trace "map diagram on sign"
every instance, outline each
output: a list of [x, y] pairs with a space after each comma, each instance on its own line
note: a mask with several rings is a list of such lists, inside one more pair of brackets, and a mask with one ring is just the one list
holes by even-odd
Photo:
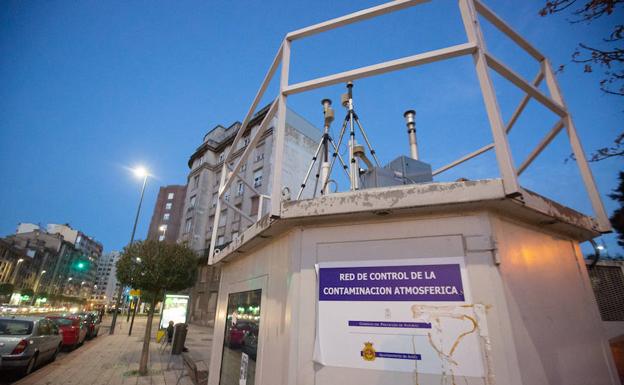
[[487, 359], [485, 346], [489, 343], [485, 321], [485, 306], [471, 303], [463, 257], [444, 258], [427, 258], [391, 261], [368, 261], [364, 263], [341, 262], [322, 263], [317, 266], [319, 283], [318, 324], [315, 360], [323, 365], [371, 369], [487, 378]]

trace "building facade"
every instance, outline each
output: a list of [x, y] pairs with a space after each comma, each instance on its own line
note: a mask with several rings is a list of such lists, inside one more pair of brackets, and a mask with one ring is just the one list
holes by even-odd
[[154, 208], [148, 232], [147, 239], [162, 241], [169, 243], [176, 243], [179, 235], [180, 227], [182, 220], [184, 206], [187, 186], [183, 185], [171, 185], [160, 187], [156, 202]]
[[[15, 292], [11, 302], [19, 301], [23, 302], [36, 297], [44, 298], [53, 296], [62, 301], [69, 298], [73, 298], [77, 300], [85, 300], [90, 297], [95, 285], [95, 274], [98, 261], [102, 251], [102, 245], [90, 237], [79, 231], [73, 229], [68, 225], [60, 225], [52, 224], [47, 227], [47, 231], [34, 224], [20, 224], [15, 234], [3, 238], [0, 242], [0, 283], [7, 283], [12, 285]], [[18, 294], [22, 294], [20, 300], [16, 299]]]
[[[224, 158], [241, 126], [241, 122], [236, 122], [227, 127], [218, 125], [205, 135], [202, 143], [190, 157], [188, 164], [190, 170], [187, 182], [184, 206], [178, 240], [196, 251], [200, 258], [197, 283], [191, 292], [191, 321], [200, 324], [211, 324], [214, 320], [220, 273], [218, 266], [207, 266], [206, 257], [210, 245], [217, 203], [217, 198]], [[240, 170], [240, 175], [258, 191], [259, 195], [239, 180], [231, 185], [224, 198], [241, 212], [253, 218], [264, 215], [268, 212], [269, 201], [260, 197], [272, 189], [269, 183], [273, 159], [273, 130], [271, 126], [263, 135], [250, 157]], [[294, 194], [299, 186], [321, 138], [321, 131], [292, 110], [287, 110], [286, 117], [287, 125], [285, 147], [285, 159], [287, 159], [283, 176], [283, 182]], [[222, 210], [215, 241], [217, 247], [224, 247], [252, 224], [238, 212], [221, 204]], [[234, 166], [250, 142], [250, 138], [257, 130], [268, 110], [268, 105], [253, 116], [239, 146], [234, 152], [229, 166]]]
[[96, 281], [92, 297], [92, 302], [104, 305], [113, 305], [120, 289], [116, 276], [116, 264], [120, 256], [119, 252], [114, 251], [102, 255], [97, 266]]

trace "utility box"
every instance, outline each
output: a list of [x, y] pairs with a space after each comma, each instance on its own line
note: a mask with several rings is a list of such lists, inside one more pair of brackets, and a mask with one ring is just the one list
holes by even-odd
[[380, 187], [385, 187], [410, 184], [431, 182], [433, 179], [431, 166], [427, 163], [404, 156], [400, 156], [382, 168], [376, 167], [365, 171], [361, 176], [361, 189]]
[[619, 383], [578, 243], [595, 237], [599, 232], [593, 219], [523, 189], [521, 199], [506, 197], [501, 179], [475, 181], [399, 186], [333, 194], [313, 200], [283, 202], [282, 218], [261, 220], [218, 255], [222, 271], [210, 367], [209, 385], [249, 384], [280, 385], [380, 385], [486, 384], [517, 385], [555, 384], [578, 385]]

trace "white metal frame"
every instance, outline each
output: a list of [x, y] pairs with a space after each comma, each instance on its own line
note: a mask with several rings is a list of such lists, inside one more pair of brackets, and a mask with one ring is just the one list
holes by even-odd
[[[610, 230], [610, 224], [571, 117], [561, 94], [549, 60], [479, 0], [458, 0], [462, 19], [468, 39], [466, 43], [379, 63], [289, 85], [290, 50], [293, 41], [364, 20], [424, 3], [429, 0], [396, 0], [336, 18], [291, 32], [286, 35], [256, 95], [224, 161], [213, 228], [213, 241], [216, 237], [222, 202], [230, 207], [235, 208], [223, 200], [223, 196], [235, 178], [244, 180], [238, 173], [262, 135], [268, 128], [271, 119], [277, 115], [277, 123], [274, 129], [274, 157], [270, 196], [260, 196], [271, 201], [270, 210], [271, 217], [281, 217], [281, 189], [286, 123], [287, 96], [318, 88], [470, 54], [473, 58], [493, 137], [493, 142], [434, 171], [435, 176], [494, 148], [505, 193], [509, 196], [520, 196], [522, 191], [517, 178], [549, 144], [560, 131], [565, 127], [600, 229], [605, 232]], [[561, 118], [552, 129], [516, 170], [509, 146], [508, 134], [531, 98], [536, 100]], [[541, 69], [531, 83], [527, 81], [494, 56], [488, 52], [478, 18], [480, 14], [541, 64]], [[272, 104], [258, 130], [232, 170], [227, 166], [269, 83], [281, 64], [279, 94]], [[490, 75], [491, 68], [526, 93], [508, 122], [504, 124]], [[550, 97], [537, 88], [545, 78]], [[211, 241], [209, 263], [214, 262], [215, 246]], [[239, 213], [252, 222], [252, 217]]]

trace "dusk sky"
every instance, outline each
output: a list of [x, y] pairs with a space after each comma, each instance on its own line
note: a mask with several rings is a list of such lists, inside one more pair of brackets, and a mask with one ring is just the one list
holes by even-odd
[[[145, 238], [158, 189], [161, 185], [186, 183], [188, 158], [200, 144], [204, 134], [218, 124], [228, 125], [244, 116], [286, 32], [382, 3], [378, 1], [157, 1], [4, 1], [0, 5], [0, 218], [0, 237], [13, 233], [20, 222], [67, 223], [102, 242], [106, 251], [120, 250], [129, 240], [141, 185], [128, 169], [140, 164], [152, 171], [136, 237]], [[409, 108], [417, 110], [417, 129], [422, 160], [431, 163], [434, 169], [491, 142], [491, 135], [471, 56], [467, 56], [354, 82], [355, 108], [383, 163], [409, 151], [402, 113]], [[456, 1], [439, 0], [293, 43], [290, 82], [295, 82], [465, 42], [465, 34]], [[545, 1], [490, 0], [485, 3], [552, 60], [554, 66], [568, 65], [558, 79], [587, 153], [610, 144], [623, 127], [624, 99], [599, 91], [600, 69], [586, 75], [580, 66], [568, 63], [577, 43], [597, 44], [619, 20], [605, 17], [591, 24], [570, 24], [568, 14], [539, 17], [538, 12]], [[575, 163], [564, 161], [571, 151], [564, 131], [521, 177], [521, 185], [588, 214], [593, 213]], [[556, 116], [533, 100], [509, 137], [515, 165], [519, 165], [557, 120]], [[534, 60], [484, 21], [485, 38], [490, 51], [528, 80], [532, 80], [539, 68]], [[288, 98], [289, 106], [315, 125], [322, 126], [321, 98], [334, 99], [336, 131], [345, 112], [339, 104], [343, 84]], [[493, 151], [435, 178], [440, 181], [499, 177]], [[590, 164], [609, 214], [617, 207], [607, 196], [617, 185], [617, 174], [623, 165], [621, 157]], [[524, 94], [503, 78], [492, 72], [505, 122]], [[610, 254], [623, 254], [613, 235], [603, 236]], [[276, 81], [263, 101], [264, 105], [276, 96]]]

